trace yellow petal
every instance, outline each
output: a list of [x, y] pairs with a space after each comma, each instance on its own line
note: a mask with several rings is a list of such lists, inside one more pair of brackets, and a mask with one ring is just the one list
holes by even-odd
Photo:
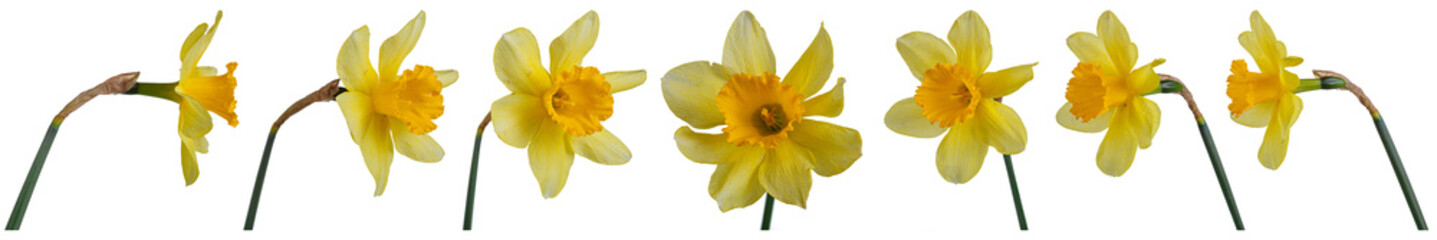
[[1273, 112], [1276, 106], [1276, 102], [1266, 102], [1262, 103], [1256, 104], [1240, 114], [1230, 115], [1231, 119], [1244, 126], [1256, 128], [1266, 127], [1272, 119]]
[[367, 25], [353, 31], [342, 46], [337, 59], [337, 70], [339, 77], [347, 89], [351, 92], [355, 92], [368, 93], [371, 85], [377, 84], [378, 76], [371, 63], [369, 57], [369, 33]]
[[181, 58], [182, 62], [180, 79], [191, 77], [191, 73], [206, 50], [212, 39], [223, 15], [223, 11], [218, 11], [213, 25], [209, 25], [208, 30], [202, 35], [196, 37], [196, 33], [207, 25], [201, 23], [190, 35], [186, 40], [182, 48]]
[[[711, 196], [718, 204], [719, 209], [723, 212], [751, 205], [764, 195], [765, 191], [756, 175], [760, 161], [758, 158], [735, 161], [719, 164], [711, 176], [709, 187], [709, 192]], [[762, 157], [764, 151], [759, 147], [759, 157]]]
[[194, 151], [206, 154], [208, 145], [205, 135], [211, 131], [213, 126], [212, 119], [207, 111], [203, 108], [201, 104], [194, 99], [188, 96], [180, 95], [183, 99], [180, 103], [179, 126], [178, 130], [182, 141], [188, 148]]
[[[376, 183], [375, 197], [382, 195], [387, 185], [387, 180], [394, 153], [394, 146], [390, 135], [388, 134], [389, 130], [387, 119], [380, 117], [375, 117], [374, 120], [363, 126], [357, 126], [361, 129], [363, 138], [355, 140], [362, 153], [366, 165]], [[356, 128], [352, 124], [351, 129]]]
[[986, 24], [976, 12], [971, 10], [962, 14], [953, 24], [948, 34], [948, 40], [956, 51], [956, 62], [964, 66], [971, 72], [975, 74], [985, 72], [991, 60], [992, 49], [990, 41], [989, 30]]
[[491, 107], [493, 128], [497, 135], [504, 143], [517, 148], [523, 148], [529, 145], [532, 139], [542, 123], [549, 120], [547, 113], [538, 97], [521, 94], [510, 94], [494, 102]]
[[1033, 78], [1033, 73], [1032, 69], [1037, 63], [1021, 65], [993, 72], [984, 73], [977, 79], [976, 83], [981, 94], [980, 95], [987, 98], [998, 98], [1006, 96], [1018, 90]]
[[582, 60], [595, 44], [598, 33], [600, 23], [596, 12], [591, 10], [577, 20], [559, 36], [554, 39], [549, 46], [551, 63], [550, 64], [550, 72], [557, 73], [575, 67], [581, 66]]
[[192, 185], [197, 179], [199, 175], [199, 169], [197, 164], [195, 151], [190, 150], [185, 144], [181, 144], [181, 162], [182, 172], [187, 186]]
[[828, 92], [810, 99], [804, 102], [804, 109], [803, 116], [811, 116], [816, 115], [830, 117], [836, 117], [841, 114], [844, 106], [844, 93], [843, 88], [846, 82], [845, 78], [840, 77], [837, 81], [836, 85]]
[[965, 183], [972, 179], [980, 171], [988, 150], [988, 145], [984, 143], [985, 137], [980, 130], [975, 128], [978, 125], [971, 123], [956, 123], [941, 142], [936, 155], [937, 168], [941, 176], [947, 181], [953, 183]]
[[426, 134], [421, 135], [413, 134], [403, 121], [391, 117], [388, 119], [390, 132], [393, 138], [394, 148], [401, 154], [414, 160], [422, 162], [438, 162], [444, 157], [445, 153], [441, 147], [433, 138]]
[[546, 120], [540, 127], [528, 149], [529, 155], [529, 164], [534, 175], [538, 181], [545, 198], [555, 198], [560, 192], [566, 183], [573, 160], [574, 154], [569, 142], [568, 137], [557, 123]]
[[458, 72], [449, 68], [448, 70], [439, 70], [434, 72], [436, 79], [442, 83], [442, 86], [447, 87], [451, 85], [456, 82], [459, 76]]
[[1254, 44], [1257, 51], [1262, 53], [1262, 58], [1254, 54], [1254, 59], [1258, 64], [1260, 68], [1263, 72], [1273, 72], [1278, 70], [1281, 66], [1283, 61], [1286, 56], [1286, 49], [1284, 44], [1276, 39], [1272, 29], [1257, 11], [1253, 11], [1250, 16], [1251, 27]]
[[813, 158], [813, 171], [821, 176], [832, 176], [842, 173], [852, 165], [856, 160], [862, 156], [862, 141], [859, 132], [853, 129], [817, 120], [806, 120], [796, 124], [794, 129], [789, 134], [790, 140], [811, 153]]
[[1127, 82], [1129, 88], [1133, 93], [1142, 95], [1158, 89], [1160, 80], [1159, 76], [1154, 72], [1153, 68], [1165, 62], [1165, 59], [1159, 58], [1140, 68], [1133, 70], [1128, 76]]
[[942, 134], [947, 129], [939, 126], [936, 122], [932, 122], [922, 115], [922, 108], [915, 101], [914, 97], [909, 97], [895, 103], [886, 114], [884, 120], [887, 127], [891, 130], [900, 134], [914, 137], [929, 138], [936, 137]]
[[[1116, 177], [1123, 175], [1131, 166], [1134, 159], [1137, 148], [1137, 141], [1134, 137], [1133, 130], [1136, 126], [1126, 125], [1118, 125], [1116, 123], [1111, 127], [1100, 145], [1097, 157], [1097, 165], [1101, 171], [1105, 174]], [[1115, 118], [1115, 121], [1122, 121], [1123, 118]]]
[[352, 140], [356, 143], [361, 143], [367, 133], [367, 126], [383, 117], [373, 111], [371, 100], [369, 96], [358, 92], [350, 91], [341, 94], [335, 98], [345, 118], [346, 122], [351, 134]]
[[704, 61], [696, 61], [681, 65], [670, 70], [661, 80], [664, 98], [669, 108], [676, 116], [695, 128], [704, 129], [715, 127], [724, 123], [724, 119], [716, 104], [716, 98], [721, 88], [728, 80], [729, 75], [722, 65], [714, 64]]
[[1136, 45], [1132, 43], [1125, 27], [1112, 11], [1105, 11], [1099, 20], [1097, 32], [1116, 70], [1125, 71], [1132, 69], [1136, 62], [1138, 55], [1138, 51]]
[[1258, 158], [1264, 167], [1275, 170], [1281, 165], [1285, 158], [1290, 138], [1289, 132], [1292, 125], [1297, 119], [1303, 107], [1303, 104], [1300, 98], [1293, 94], [1287, 94], [1285, 99], [1278, 101], [1276, 108], [1272, 116], [1261, 146], [1259, 150], [1259, 154]]
[[1066, 103], [1057, 113], [1056, 118], [1058, 123], [1062, 126], [1069, 129], [1081, 132], [1092, 133], [1100, 132], [1108, 129], [1110, 120], [1115, 111], [1111, 109], [1086, 122], [1084, 122], [1075, 115], [1071, 113], [1072, 103]]
[[728, 143], [726, 134], [705, 134], [695, 132], [685, 125], [677, 130], [674, 137], [680, 152], [689, 159], [695, 162], [709, 164], [724, 164], [732, 162], [747, 161], [757, 161], [762, 157], [765, 152], [763, 148], [755, 146], [740, 146]]
[[933, 68], [939, 64], [954, 64], [957, 60], [954, 50], [943, 40], [929, 33], [923, 32], [911, 32], [900, 37], [897, 41], [897, 49], [903, 59], [916, 79], [922, 81], [925, 77], [925, 72], [929, 69]]
[[519, 28], [504, 34], [496, 46], [493, 61], [495, 65], [495, 71], [498, 77], [511, 92], [521, 94], [527, 94], [536, 96], [540, 95], [549, 89], [552, 83], [548, 72], [543, 68], [537, 42], [531, 32], [524, 28]]
[[[1145, 149], [1149, 147], [1154, 136], [1160, 124], [1160, 120], [1161, 112], [1156, 103], [1143, 97], [1138, 97], [1133, 99], [1128, 108], [1131, 115], [1125, 116], [1114, 116], [1129, 118], [1120, 124], [1133, 125], [1132, 132], [1141, 149]], [[1121, 115], [1124, 113], [1117, 113]]]
[[1277, 66], [1272, 66], [1268, 60], [1274, 58], [1274, 57], [1266, 55], [1266, 54], [1261, 47], [1256, 35], [1251, 31], [1244, 31], [1239, 36], [1238, 41], [1248, 53], [1253, 57], [1254, 61], [1259, 67], [1260, 71], [1265, 72], [1277, 71]]
[[1124, 69], [1118, 70], [1114, 65], [1104, 45], [1103, 40], [1093, 33], [1083, 32], [1078, 32], [1071, 35], [1067, 38], [1067, 44], [1070, 49], [1081, 62], [1087, 62], [1092, 63], [1098, 66], [1107, 74], [1115, 76], [1119, 75], [1119, 71], [1125, 72], [1130, 69]]
[[646, 81], [647, 72], [644, 70], [633, 70], [629, 71], [620, 71], [608, 72], [601, 74], [610, 85], [609, 93], [617, 93], [631, 89], [640, 85]]
[[421, 11], [397, 33], [384, 41], [380, 47], [378, 68], [379, 72], [380, 81], [388, 81], [397, 77], [403, 60], [411, 51], [416, 44], [420, 37], [425, 24], [425, 11]]
[[786, 141], [768, 152], [758, 169], [759, 181], [767, 192], [779, 201], [806, 209], [806, 200], [812, 184], [812, 177], [811, 173], [813, 157], [810, 152], [797, 145], [792, 141]]
[[750, 11], [743, 11], [732, 24], [724, 44], [724, 51], [721, 65], [726, 66], [728, 71], [736, 73], [744, 73], [754, 75], [761, 75], [765, 73], [776, 73], [774, 55], [764, 31]]
[[811, 96], [819, 91], [824, 85], [832, 72], [833, 64], [833, 53], [831, 40], [829, 34], [821, 24], [818, 34], [814, 39], [806, 51], [802, 54], [800, 58], [783, 78], [783, 83], [790, 85], [795, 87], [798, 93], [805, 97]]
[[632, 156], [631, 152], [623, 142], [613, 134], [606, 129], [603, 129], [587, 136], [577, 137], [571, 137], [572, 147], [574, 152], [597, 163], [607, 165], [620, 165], [628, 162]]
[[209, 26], [207, 23], [200, 23], [191, 32], [183, 43], [180, 53], [180, 59], [182, 62], [186, 60], [187, 56], [191, 53], [189, 51], [201, 37], [203, 37]]
[[1011, 108], [1001, 103], [988, 99], [983, 99], [978, 107], [974, 122], [978, 131], [982, 131], [987, 138], [979, 140], [992, 146], [1000, 153], [1011, 155], [1021, 153], [1025, 149], [1027, 138], [1027, 134], [1026, 129], [1019, 115]]

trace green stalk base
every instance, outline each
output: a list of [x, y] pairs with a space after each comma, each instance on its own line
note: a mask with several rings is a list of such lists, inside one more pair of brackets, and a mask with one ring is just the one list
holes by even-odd
[[46, 159], [62, 121], [57, 119], [51, 123], [33, 162], [29, 172], [23, 185], [6, 226], [4, 230], [19, 230], [35, 187]]
[[1023, 232], [1028, 230], [1028, 226], [1026, 221], [1026, 217], [1022, 203], [1017, 182], [1010, 155], [1004, 154], [1004, 158], [1006, 169], [1008, 173], [1008, 179], [1010, 183], [1010, 187], [1013, 198], [1016, 213], [1020, 228]]

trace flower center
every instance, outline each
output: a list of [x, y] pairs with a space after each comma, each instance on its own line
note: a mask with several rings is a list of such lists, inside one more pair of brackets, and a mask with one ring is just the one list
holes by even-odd
[[1127, 104], [1135, 95], [1127, 86], [1127, 82], [1121, 77], [1104, 75], [1101, 68], [1095, 64], [1087, 62], [1080, 62], [1072, 72], [1075, 76], [1070, 79], [1065, 97], [1072, 105], [1070, 112], [1085, 123], [1098, 116], [1109, 111], [1110, 107]]
[[779, 77], [771, 73], [764, 73], [764, 75], [734, 74], [721, 89], [716, 99], [719, 110], [724, 115], [726, 127], [721, 130], [728, 134], [727, 141], [737, 145], [757, 145], [767, 148], [774, 148], [787, 138], [788, 131], [792, 130], [794, 124], [800, 121], [803, 113], [802, 97], [793, 86], [781, 83]]
[[400, 77], [392, 81], [380, 82], [378, 87], [372, 90], [372, 105], [376, 112], [392, 117], [404, 122], [411, 132], [415, 134], [425, 134], [438, 127], [432, 120], [442, 115], [444, 110], [442, 92], [443, 84], [437, 80], [432, 67], [417, 64], [413, 69], [405, 70]]
[[922, 109], [922, 114], [932, 123], [936, 123], [943, 127], [950, 127], [956, 122], [960, 123], [972, 118], [979, 102], [982, 97], [976, 85], [976, 80], [969, 70], [961, 66], [940, 63], [925, 72], [923, 82], [915, 92], [915, 101]]
[[1240, 115], [1254, 105], [1261, 103], [1277, 101], [1285, 91], [1280, 78], [1277, 74], [1249, 72], [1245, 60], [1233, 60], [1231, 67], [1232, 74], [1228, 78], [1228, 86], [1227, 95], [1232, 99], [1232, 103], [1228, 107], [1231, 112], [1235, 115]]
[[236, 62], [231, 62], [226, 65], [227, 70], [224, 74], [211, 76], [199, 76], [181, 80], [178, 85], [179, 91], [184, 94], [193, 98], [207, 110], [225, 118], [230, 126], [237, 126], [238, 122], [236, 113], [234, 111], [237, 103], [234, 96], [234, 90], [237, 84], [236, 80], [233, 75], [233, 72], [237, 66]]
[[580, 67], [576, 66], [555, 76], [552, 81], [553, 85], [543, 96], [543, 101], [548, 103], [545, 107], [550, 117], [555, 121], [569, 134], [573, 136], [586, 136], [603, 129], [601, 123], [613, 114], [613, 98], [610, 92], [611, 86], [595, 67]]

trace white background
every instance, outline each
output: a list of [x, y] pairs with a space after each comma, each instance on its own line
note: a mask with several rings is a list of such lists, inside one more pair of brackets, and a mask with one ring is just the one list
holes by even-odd
[[[1262, 167], [1255, 158], [1264, 130], [1241, 127], [1226, 118], [1225, 79], [1231, 59], [1250, 59], [1235, 37], [1249, 28], [1249, 12], [1260, 9], [1291, 53], [1307, 60], [1293, 71], [1306, 78], [1314, 68], [1338, 70], [1362, 86], [1384, 112], [1421, 200], [1437, 219], [1437, 184], [1430, 90], [1437, 86], [1430, 76], [1434, 16], [1429, 3], [1374, 1], [1049, 1], [803, 1], [416, 1], [184, 1], [162, 2], [75, 1], [6, 1], [0, 4], [0, 69], [4, 76], [0, 103], [0, 213], [8, 214], [51, 117], [74, 95], [115, 74], [142, 70], [141, 82], [174, 82], [180, 44], [195, 24], [212, 21], [215, 10], [225, 10], [225, 18], [201, 64], [218, 66], [237, 60], [239, 128], [231, 128], [216, 120], [209, 154], [199, 155], [202, 176], [186, 188], [179, 165], [176, 104], [142, 96], [102, 96], [72, 115], [60, 131], [21, 231], [0, 231], [0, 238], [371, 238], [402, 239], [410, 237], [517, 239], [600, 238], [888, 238], [1066, 239], [1071, 238], [1435, 238], [1432, 232], [1417, 232], [1367, 112], [1346, 92], [1318, 91], [1301, 94], [1306, 107], [1295, 127], [1286, 163], [1277, 172]], [[672, 67], [694, 60], [718, 61], [729, 25], [742, 9], [752, 10], [768, 33], [782, 75], [825, 23], [835, 48], [834, 77], [848, 77], [846, 112], [832, 121], [862, 132], [865, 156], [844, 174], [815, 180], [806, 210], [789, 205], [776, 205], [772, 232], [758, 232], [763, 202], [722, 214], [705, 190], [714, 166], [690, 162], [677, 151], [671, 134], [684, 123], [670, 113], [661, 95], [660, 78]], [[475, 126], [496, 99], [508, 93], [493, 73], [492, 49], [503, 32], [526, 26], [538, 37], [547, 64], [547, 43], [591, 8], [601, 15], [601, 35], [584, 63], [605, 71], [648, 69], [648, 82], [616, 96], [616, 113], [604, 124], [631, 147], [635, 158], [624, 166], [604, 166], [577, 158], [562, 195], [544, 200], [527, 164], [526, 150], [509, 147], [487, 132], [480, 165], [475, 230], [460, 231]], [[1034, 80], [1004, 101], [1022, 116], [1030, 133], [1027, 151], [1014, 157], [1031, 231], [1018, 232], [1000, 154], [990, 153], [984, 170], [967, 185], [948, 184], [937, 174], [933, 158], [940, 139], [909, 138], [889, 131], [882, 118], [893, 102], [912, 95], [917, 85], [894, 47], [899, 35], [920, 30], [944, 37], [953, 21], [969, 8], [980, 12], [992, 31], [993, 70], [1038, 61]], [[367, 23], [374, 49], [420, 10], [428, 11], [428, 24], [417, 47], [405, 62], [461, 71], [459, 82], [444, 90], [446, 111], [432, 134], [449, 153], [444, 161], [427, 165], [396, 155], [385, 196], [372, 197], [373, 183], [334, 103], [315, 104], [290, 120], [277, 138], [255, 232], [240, 231], [269, 124], [292, 102], [335, 77], [335, 58], [349, 32]], [[1134, 166], [1122, 177], [1105, 176], [1095, 167], [1094, 157], [1102, 135], [1073, 132], [1054, 123], [1070, 71], [1077, 61], [1063, 41], [1073, 31], [1095, 31], [1097, 17], [1108, 8], [1116, 12], [1141, 50], [1140, 63], [1162, 56], [1169, 61], [1156, 70], [1186, 79], [1210, 123], [1249, 231], [1235, 232], [1191, 115], [1178, 95], [1153, 95], [1165, 114], [1152, 148], [1139, 151]]]

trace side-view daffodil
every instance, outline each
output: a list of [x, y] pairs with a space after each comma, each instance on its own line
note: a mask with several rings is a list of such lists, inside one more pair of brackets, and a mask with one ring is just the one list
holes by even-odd
[[411, 159], [422, 162], [438, 162], [443, 158], [444, 152], [440, 145], [427, 134], [438, 127], [432, 120], [441, 116], [444, 111], [442, 89], [457, 81], [458, 73], [453, 70], [434, 70], [431, 66], [421, 65], [400, 72], [403, 60], [415, 46], [425, 24], [425, 13], [422, 11], [397, 33], [384, 41], [380, 47], [377, 73], [369, 59], [369, 31], [366, 25], [352, 32], [341, 48], [337, 60], [337, 68], [339, 77], [347, 91], [338, 95], [335, 99], [344, 115], [353, 141], [358, 144], [366, 164], [376, 183], [375, 196], [382, 195], [385, 189], [393, 156], [394, 150]]
[[1227, 94], [1232, 101], [1228, 106], [1233, 120], [1241, 125], [1257, 128], [1267, 127], [1264, 139], [1258, 153], [1258, 159], [1264, 167], [1275, 170], [1281, 165], [1286, 155], [1289, 139], [1289, 132], [1303, 108], [1303, 101], [1294, 93], [1300, 85], [1299, 77], [1284, 68], [1297, 66], [1303, 62], [1302, 57], [1288, 56], [1285, 44], [1277, 39], [1272, 29], [1256, 10], [1250, 15], [1251, 31], [1245, 31], [1239, 35], [1238, 40], [1253, 58], [1261, 72], [1250, 72], [1246, 61], [1241, 59], [1232, 61], [1228, 83]]
[[[811, 170], [821, 176], [832, 176], [846, 171], [861, 155], [861, 139], [858, 131], [826, 122], [804, 118], [810, 116], [838, 117], [843, 107], [843, 78], [827, 93], [814, 96], [827, 82], [833, 67], [832, 42], [822, 24], [815, 39], [782, 80], [776, 73], [774, 56], [764, 30], [750, 12], [742, 11], [732, 24], [724, 44], [722, 65], [700, 60], [684, 64], [669, 70], [662, 79], [663, 95], [672, 113], [689, 124], [675, 131], [675, 140], [681, 153], [691, 160], [699, 163], [719, 165], [710, 178], [709, 193], [723, 212], [753, 204], [766, 193], [785, 203], [805, 208], [812, 182]], [[723, 125], [721, 134], [698, 133], [690, 128], [707, 129]]]
[[204, 23], [199, 24], [189, 35], [182, 46], [180, 53], [182, 64], [180, 70], [180, 79], [174, 90], [179, 100], [180, 109], [179, 132], [182, 141], [181, 150], [181, 165], [187, 186], [194, 183], [198, 179], [199, 171], [196, 159], [196, 153], [208, 153], [208, 144], [205, 135], [211, 131], [213, 126], [209, 112], [213, 112], [226, 120], [229, 126], [234, 127], [239, 123], [235, 111], [236, 103], [234, 91], [237, 83], [233, 73], [238, 64], [234, 62], [227, 63], [225, 74], [218, 74], [217, 69], [209, 66], [198, 67], [197, 63], [206, 50], [212, 39], [223, 15], [222, 11], [217, 13], [214, 24], [207, 27]]
[[614, 113], [612, 94], [637, 87], [646, 80], [645, 70], [621, 71], [602, 73], [596, 68], [582, 65], [582, 60], [597, 41], [600, 20], [595, 12], [589, 11], [549, 44], [550, 64], [547, 70], [543, 67], [536, 38], [525, 28], [518, 28], [503, 35], [495, 48], [494, 57], [495, 70], [499, 80], [513, 93], [493, 102], [491, 110], [497, 135], [504, 143], [517, 148], [528, 148], [530, 167], [540, 186], [544, 198], [555, 198], [565, 186], [575, 153], [603, 165], [620, 165], [628, 162], [632, 155], [624, 143], [600, 124]]
[[978, 173], [990, 146], [1003, 154], [1017, 154], [1024, 150], [1027, 138], [1027, 132], [1020, 118], [1013, 109], [995, 100], [1015, 92], [1033, 78], [1032, 67], [1037, 63], [1021, 65], [993, 72], [985, 72], [991, 60], [992, 52], [987, 25], [975, 11], [967, 11], [956, 20], [949, 32], [947, 42], [927, 32], [911, 32], [898, 38], [897, 49], [916, 78], [921, 81], [913, 97], [900, 100], [892, 106], [885, 116], [885, 125], [895, 132], [913, 137], [932, 138], [947, 132], [938, 149], [936, 162], [939, 174], [949, 183], [966, 183]]
[[1094, 133], [1108, 130], [1097, 152], [1097, 165], [1103, 173], [1112, 176], [1122, 176], [1132, 164], [1137, 150], [1148, 148], [1158, 128], [1161, 112], [1156, 103], [1143, 96], [1159, 90], [1159, 77], [1152, 69], [1166, 61], [1160, 58], [1134, 70], [1133, 68], [1138, 58], [1138, 48], [1129, 39], [1129, 35], [1125, 27], [1111, 11], [1105, 11], [1098, 20], [1097, 33], [1077, 32], [1067, 37], [1067, 45], [1081, 61], [1072, 71], [1074, 77], [1070, 79], [1065, 97], [1068, 101], [1056, 114], [1057, 122], [1066, 128], [1081, 132]]

